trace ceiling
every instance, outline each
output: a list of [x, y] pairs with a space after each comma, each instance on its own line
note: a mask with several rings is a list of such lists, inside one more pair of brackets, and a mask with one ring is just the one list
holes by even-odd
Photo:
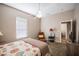
[[[57, 13], [65, 11], [74, 9], [75, 5], [75, 3], [40, 3], [40, 9], [43, 17], [51, 15]], [[33, 15], [36, 16], [38, 12], [39, 8], [39, 3], [6, 3], [6, 5], [10, 6], [23, 11]]]

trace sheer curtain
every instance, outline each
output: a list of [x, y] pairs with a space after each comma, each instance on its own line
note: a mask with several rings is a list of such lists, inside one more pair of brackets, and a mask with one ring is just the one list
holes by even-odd
[[27, 37], [27, 19], [25, 19], [21, 17], [16, 17], [16, 38], [18, 39], [22, 38]]

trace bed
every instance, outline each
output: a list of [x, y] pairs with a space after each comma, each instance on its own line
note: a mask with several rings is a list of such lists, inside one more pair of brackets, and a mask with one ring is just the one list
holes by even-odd
[[0, 45], [0, 56], [37, 56], [46, 55], [46, 54], [48, 50], [47, 44], [38, 40], [33, 39], [29, 38], [25, 39], [13, 42], [2, 45]]
[[30, 38], [26, 38], [28, 39], [22, 39], [27, 43], [29, 43], [39, 48], [42, 56], [44, 56], [49, 53], [48, 44], [39, 40], [34, 39]]

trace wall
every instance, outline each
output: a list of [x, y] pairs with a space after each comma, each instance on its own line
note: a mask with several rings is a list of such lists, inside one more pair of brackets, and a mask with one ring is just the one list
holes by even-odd
[[77, 34], [76, 32], [77, 38], [76, 42], [78, 42], [79, 44], [79, 4], [76, 4], [75, 10], [74, 13], [74, 17], [76, 21], [77, 25], [76, 23], [77, 29]]
[[4, 35], [2, 40], [6, 41], [7, 42], [15, 41], [16, 39], [16, 17], [19, 16], [24, 18], [28, 20], [28, 37], [35, 38], [37, 38], [37, 35], [40, 29], [40, 20], [37, 18], [36, 18], [33, 16], [27, 13], [25, 13], [16, 9], [10, 7], [2, 4], [0, 4], [0, 31], [3, 32]]
[[74, 18], [74, 10], [70, 10], [70, 11], [61, 12], [61, 13], [54, 14], [50, 16], [42, 18], [41, 21], [41, 31], [43, 31], [45, 33], [46, 37], [46, 39], [48, 39], [49, 33], [49, 28], [55, 28], [55, 33], [57, 38], [56, 41], [59, 42], [60, 40], [60, 25], [61, 21], [66, 20], [73, 20]]
[[[15, 28], [16, 24], [16, 17], [19, 16], [27, 19], [28, 21], [28, 37], [37, 38], [37, 35], [40, 30], [40, 20], [27, 13], [22, 12], [18, 10], [7, 6], [2, 4], [0, 4], [0, 31], [3, 32], [4, 35], [3, 38], [4, 41], [8, 42], [16, 40], [16, 26]], [[60, 22], [64, 20], [68, 20], [75, 19], [77, 23], [77, 43], [79, 40], [78, 36], [79, 38], [79, 26], [78, 28], [79, 22], [79, 4], [77, 4], [77, 7], [76, 5], [75, 10], [72, 10], [59, 13], [46, 17], [41, 19], [41, 31], [45, 32], [46, 38], [47, 40], [49, 33], [49, 28], [55, 28], [55, 32], [57, 39], [58, 37], [57, 41], [59, 41], [60, 33]]]

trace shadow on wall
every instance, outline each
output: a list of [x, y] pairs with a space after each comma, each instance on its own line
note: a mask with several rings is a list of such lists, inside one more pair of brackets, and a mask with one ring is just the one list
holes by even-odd
[[79, 42], [79, 30], [78, 32], [78, 44]]

